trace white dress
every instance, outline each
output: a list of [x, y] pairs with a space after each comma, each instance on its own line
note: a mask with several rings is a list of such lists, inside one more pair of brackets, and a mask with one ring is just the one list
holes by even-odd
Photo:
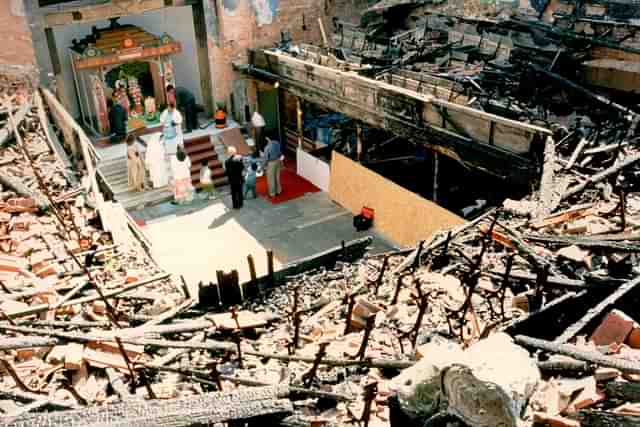
[[191, 168], [191, 163], [188, 157], [183, 161], [178, 161], [176, 157], [172, 156], [171, 161], [171, 165], [173, 172], [174, 180], [173, 184], [174, 198], [177, 203], [187, 203], [192, 201], [194, 196], [194, 188], [192, 184], [190, 166]]
[[[182, 121], [183, 121], [181, 114], [177, 109], [174, 109], [172, 113], [167, 110], [163, 111], [160, 117], [160, 121], [163, 127], [163, 132], [165, 148], [167, 155], [171, 156], [176, 154], [178, 145], [183, 145]], [[174, 127], [170, 126], [172, 121], [177, 125]]]
[[154, 188], [161, 188], [167, 186], [169, 182], [168, 167], [165, 150], [160, 138], [160, 134], [154, 134], [149, 138], [146, 153], [146, 166], [149, 171], [150, 177]]

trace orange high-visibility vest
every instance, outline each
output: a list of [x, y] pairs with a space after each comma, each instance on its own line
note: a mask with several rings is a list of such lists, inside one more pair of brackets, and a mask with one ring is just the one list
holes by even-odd
[[216, 128], [225, 128], [226, 126], [226, 115], [224, 111], [222, 110], [217, 110], [214, 116]]

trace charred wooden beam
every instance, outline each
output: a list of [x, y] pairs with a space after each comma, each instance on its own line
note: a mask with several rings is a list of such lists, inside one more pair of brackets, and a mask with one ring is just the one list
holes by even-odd
[[[575, 245], [585, 247], [607, 249], [625, 252], [640, 252], [640, 244], [632, 244], [611, 240], [595, 237], [588, 237], [578, 236], [574, 237], [570, 236], [541, 235], [537, 234], [524, 234], [524, 240], [563, 245]], [[622, 234], [618, 237], [621, 239], [629, 239], [634, 237], [634, 235], [626, 235]]]
[[587, 180], [575, 186], [568, 189], [562, 196], [562, 200], [566, 199], [582, 191], [590, 185], [594, 184], [603, 180], [608, 177], [613, 175], [625, 168], [632, 165], [640, 160], [640, 154], [637, 154], [628, 156], [620, 161], [615, 163], [614, 165], [594, 175], [589, 176]]
[[[339, 245], [322, 252], [316, 254], [284, 265], [281, 269], [273, 273], [273, 286], [278, 286], [286, 282], [287, 278], [311, 270], [321, 267], [325, 267], [330, 268], [339, 260], [346, 262], [360, 258], [373, 240], [370, 236], [354, 240], [343, 245]], [[254, 281], [245, 282], [242, 286], [245, 291], [249, 290], [250, 293], [245, 292], [245, 297], [250, 298], [270, 288], [270, 279], [269, 275], [259, 277]]]
[[[410, 118], [392, 114], [381, 108], [372, 109], [360, 102], [320, 88], [311, 86], [307, 82], [299, 81], [250, 65], [236, 67], [246, 74], [260, 80], [279, 81], [281, 86], [294, 95], [360, 120], [371, 125], [384, 128], [396, 135], [422, 145], [473, 168], [477, 169], [518, 184], [526, 185], [537, 175], [538, 169], [533, 160], [498, 146], [479, 142], [448, 129], [417, 119], [413, 113]], [[416, 103], [423, 104], [421, 100], [411, 99], [414, 110]]]
[[605, 355], [597, 351], [590, 350], [571, 344], [562, 344], [521, 335], [514, 336], [515, 342], [523, 346], [540, 350], [550, 353], [568, 356], [580, 361], [584, 361], [596, 364], [601, 366], [614, 368], [626, 373], [635, 374], [640, 374], [640, 362]]
[[622, 285], [614, 292], [588, 311], [583, 317], [573, 324], [566, 328], [565, 332], [558, 337], [554, 342], [557, 343], [565, 343], [571, 339], [588, 325], [592, 323], [601, 316], [605, 314], [620, 300], [638, 288], [640, 281], [640, 277], [637, 277], [636, 279], [629, 281]]
[[129, 426], [146, 427], [159, 426], [164, 427], [204, 425], [240, 420], [249, 420], [268, 415], [290, 415], [293, 411], [291, 402], [287, 399], [282, 399], [289, 395], [288, 387], [253, 387], [230, 392], [218, 392], [180, 399], [146, 401], [135, 399], [124, 402], [78, 410], [26, 415], [15, 421], [21, 425], [60, 427], [83, 426]]
[[37, 347], [45, 347], [54, 346], [60, 342], [56, 339], [52, 338], [32, 337], [19, 337], [15, 338], [0, 338], [0, 351], [4, 351], [17, 349]]
[[605, 392], [608, 397], [612, 397], [619, 400], [623, 401], [627, 401], [636, 402], [640, 401], [640, 383], [631, 382], [613, 381], [606, 384], [605, 388]]

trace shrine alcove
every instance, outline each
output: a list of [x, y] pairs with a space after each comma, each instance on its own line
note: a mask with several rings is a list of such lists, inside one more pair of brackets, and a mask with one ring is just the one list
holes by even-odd
[[74, 40], [70, 49], [72, 61], [72, 70], [83, 124], [98, 137], [104, 137], [110, 134], [109, 122], [108, 101], [115, 90], [118, 98], [129, 114], [128, 130], [132, 131], [144, 128], [152, 128], [158, 125], [158, 113], [167, 100], [165, 90], [168, 85], [175, 85], [174, 69], [171, 56], [181, 51], [181, 44], [175, 41], [167, 34], [156, 36], [134, 25], [122, 25], [112, 22], [110, 26], [103, 28], [93, 27], [91, 33], [79, 41]]

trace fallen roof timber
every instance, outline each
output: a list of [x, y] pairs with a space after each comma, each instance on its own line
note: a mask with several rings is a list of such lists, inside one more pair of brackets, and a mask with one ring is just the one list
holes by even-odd
[[430, 95], [340, 70], [300, 60], [284, 54], [264, 50], [254, 52], [252, 65], [240, 69], [257, 78], [272, 82], [279, 81], [283, 87], [295, 95], [360, 120], [371, 125], [392, 130], [404, 128], [403, 136], [420, 143], [425, 143], [435, 150], [475, 168], [481, 169], [516, 183], [528, 183], [537, 169], [530, 156], [533, 140], [537, 137], [541, 138], [551, 134], [550, 130], [488, 113]]

